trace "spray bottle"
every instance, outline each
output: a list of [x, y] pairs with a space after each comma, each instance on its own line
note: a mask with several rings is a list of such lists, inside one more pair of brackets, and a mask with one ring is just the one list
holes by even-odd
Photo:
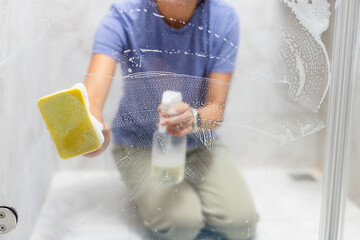
[[[154, 133], [152, 147], [152, 159], [151, 176], [156, 179], [163, 184], [176, 184], [181, 182], [184, 178], [185, 162], [187, 141], [185, 136], [180, 137], [172, 136], [166, 132], [167, 126], [160, 126], [156, 132]], [[167, 111], [171, 108], [182, 102], [182, 96], [180, 92], [170, 91], [164, 91], [162, 98], [162, 111]]]

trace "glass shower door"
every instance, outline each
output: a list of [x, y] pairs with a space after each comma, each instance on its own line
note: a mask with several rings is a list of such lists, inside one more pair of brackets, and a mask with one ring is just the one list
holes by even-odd
[[[352, 99], [357, 92], [354, 86], [356, 70], [359, 63], [359, 3], [355, 0], [273, 0], [269, 1], [253, 0], [216, 0], [194, 1], [123, 0], [109, 8], [113, 1], [9, 1], [5, 0], [0, 3], [0, 124], [0, 144], [2, 153], [0, 160], [0, 240], [135, 239], [287, 239], [333, 239], [356, 240], [360, 233], [356, 227], [360, 218], [357, 173], [360, 168], [356, 162], [357, 148], [353, 146], [351, 166], [349, 160], [350, 133], [354, 131], [355, 145], [357, 133], [356, 120], [350, 121], [357, 108]], [[37, 99], [88, 79], [96, 80], [97, 76], [112, 84], [102, 113], [105, 123], [111, 126], [112, 143], [104, 153], [94, 158], [77, 157], [66, 160], [60, 159], [36, 105]], [[189, 133], [184, 179], [181, 184], [163, 185], [150, 177], [152, 135], [159, 120], [157, 109], [163, 92], [167, 90], [180, 91], [184, 102], [202, 113], [202, 129]], [[131, 42], [125, 48], [106, 53], [117, 63], [114, 76], [86, 72], [95, 42], [104, 39], [95, 34], [104, 22], [103, 17], [121, 19], [122, 24], [108, 24], [105, 28], [114, 39], [115, 45]], [[176, 2], [197, 4], [192, 18], [185, 22], [173, 17], [167, 19], [159, 2], [172, 4]], [[204, 109], [214, 104], [222, 94], [227, 98], [226, 105], [214, 111], [224, 113], [224, 118], [213, 121]], [[17, 226], [9, 233], [11, 212], [2, 209], [15, 210]], [[239, 16], [239, 43], [235, 33], [237, 21], [230, 16]], [[204, 69], [203, 74], [190, 74], [186, 72], [196, 68]], [[223, 81], [224, 74], [232, 74], [231, 80]], [[163, 49], [153, 47], [160, 43]], [[350, 164], [350, 183], [348, 172]]]

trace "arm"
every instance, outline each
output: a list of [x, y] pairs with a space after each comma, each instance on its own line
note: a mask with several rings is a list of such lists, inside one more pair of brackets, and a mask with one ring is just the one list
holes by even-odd
[[[198, 110], [202, 119], [202, 130], [209, 130], [214, 129], [220, 126], [224, 118], [225, 105], [229, 89], [229, 87], [236, 60], [237, 50], [240, 35], [239, 32], [239, 22], [235, 10], [229, 10], [229, 15], [225, 18], [222, 16], [218, 16], [221, 21], [217, 23], [217, 29], [223, 33], [219, 35], [226, 37], [228, 41], [224, 41], [220, 38], [215, 38], [211, 45], [211, 53], [223, 60], [215, 58], [209, 60], [206, 66], [210, 73], [208, 77], [215, 80], [209, 82], [207, 92], [206, 101], [206, 105]], [[186, 103], [181, 103], [173, 110], [177, 111], [177, 116], [172, 116], [165, 113], [160, 113], [160, 117], [164, 118], [159, 124], [167, 126], [168, 133], [177, 136], [183, 136], [190, 133], [193, 128], [194, 118], [191, 109]]]
[[85, 85], [88, 95], [90, 106], [90, 111], [94, 117], [98, 119], [104, 126], [103, 133], [105, 140], [101, 148], [93, 152], [83, 155], [89, 157], [93, 157], [97, 156], [102, 153], [106, 149], [110, 142], [110, 130], [109, 126], [103, 123], [103, 119], [102, 112], [104, 104], [111, 86], [112, 81], [114, 74], [116, 66], [116, 61], [112, 58], [106, 55], [102, 54], [93, 54], [85, 81]]
[[[202, 108], [198, 109], [202, 119], [201, 130], [211, 130], [216, 128], [220, 126], [223, 121], [224, 117], [225, 106], [230, 84], [232, 75], [231, 73], [211, 73], [209, 77], [215, 80], [211, 80], [208, 85], [206, 100], [207, 105]], [[183, 136], [188, 134], [192, 131], [194, 122], [193, 114], [189, 105], [185, 103], [181, 103], [172, 109], [177, 112], [177, 116], [172, 116], [164, 112], [160, 113], [160, 116], [164, 119], [159, 123], [162, 125], [166, 125], [168, 133], [175, 136]]]
[[214, 80], [210, 82], [208, 87], [207, 92], [206, 102], [208, 105], [198, 110], [202, 118], [202, 123], [201, 125], [204, 130], [210, 129], [214, 129], [220, 126], [224, 119], [225, 106], [229, 90], [231, 80], [232, 76], [232, 73], [211, 73], [209, 77]]

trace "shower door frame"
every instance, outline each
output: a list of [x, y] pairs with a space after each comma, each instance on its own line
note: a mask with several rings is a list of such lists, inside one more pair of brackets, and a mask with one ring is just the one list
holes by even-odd
[[355, 86], [357, 74], [359, 70], [360, 46], [359, 48], [360, 20], [360, 0], [337, 0], [334, 32], [333, 39], [333, 57], [331, 69], [328, 116], [328, 127], [326, 141], [324, 175], [324, 179], [319, 236], [319, 240], [343, 240], [344, 219], [348, 189], [350, 157], [351, 141], [352, 119], [354, 107]]

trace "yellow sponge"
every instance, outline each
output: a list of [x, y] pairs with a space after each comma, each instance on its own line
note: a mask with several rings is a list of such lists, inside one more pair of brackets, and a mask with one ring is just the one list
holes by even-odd
[[38, 104], [41, 114], [53, 139], [60, 157], [66, 159], [94, 151], [100, 148], [104, 141], [104, 137], [101, 132], [102, 128], [102, 124], [95, 119], [89, 112], [89, 103], [87, 97], [86, 89], [84, 85], [78, 82], [73, 88], [57, 92], [39, 99]]

